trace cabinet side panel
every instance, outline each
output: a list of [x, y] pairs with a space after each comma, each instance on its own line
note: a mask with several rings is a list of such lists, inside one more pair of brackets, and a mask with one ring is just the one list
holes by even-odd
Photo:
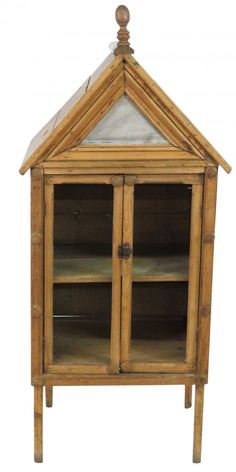
[[31, 373], [32, 385], [34, 376], [38, 376], [42, 374], [43, 366], [43, 173], [42, 169], [33, 169], [31, 172]]
[[203, 211], [202, 246], [201, 259], [200, 292], [199, 317], [198, 347], [197, 370], [199, 376], [204, 383], [207, 382], [209, 358], [210, 327], [211, 309], [212, 287], [213, 258], [214, 248], [214, 234], [215, 222], [216, 204], [217, 182], [217, 168], [208, 168], [205, 175], [204, 188]]

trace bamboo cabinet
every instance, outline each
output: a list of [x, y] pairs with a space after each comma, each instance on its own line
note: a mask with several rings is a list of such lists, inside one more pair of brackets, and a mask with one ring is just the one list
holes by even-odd
[[232, 169], [219, 154], [133, 58], [126, 26], [129, 20], [129, 13], [126, 7], [120, 5], [115, 14], [120, 27], [116, 48], [98, 69], [77, 91], [31, 142], [20, 171], [22, 174], [31, 168], [32, 196], [32, 384], [34, 388], [35, 462], [42, 462], [43, 387], [45, 387], [47, 407], [52, 406], [53, 387], [65, 385], [183, 385], [185, 389], [185, 408], [191, 407], [192, 388], [195, 384], [195, 397], [193, 461], [200, 463], [204, 388], [208, 380], [208, 369], [214, 233], [218, 165], [228, 172]]

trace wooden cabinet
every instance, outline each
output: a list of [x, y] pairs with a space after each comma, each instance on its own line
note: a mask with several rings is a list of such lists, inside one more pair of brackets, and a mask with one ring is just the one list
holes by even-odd
[[73, 372], [81, 373], [158, 372], [171, 372], [174, 366], [176, 372], [192, 372], [196, 359], [196, 338], [200, 252], [200, 240], [202, 193], [203, 180], [201, 175], [173, 176], [152, 177], [140, 175], [98, 176], [61, 177], [51, 176], [44, 186], [45, 200], [45, 327], [44, 366], [47, 371], [53, 373]]
[[46, 386], [46, 405], [52, 407], [52, 387], [62, 385], [90, 385], [181, 384], [185, 386], [185, 407], [191, 407], [192, 384], [196, 386], [193, 461], [200, 462], [204, 386], [207, 382], [208, 370], [214, 231], [218, 164], [229, 172], [230, 166], [193, 126], [131, 56], [126, 27], [129, 17], [126, 7], [118, 7], [117, 18], [124, 35], [118, 32], [118, 47], [32, 141], [21, 169], [22, 174], [31, 167], [32, 185], [32, 383], [35, 393], [35, 461], [42, 462], [42, 416], [43, 386]]

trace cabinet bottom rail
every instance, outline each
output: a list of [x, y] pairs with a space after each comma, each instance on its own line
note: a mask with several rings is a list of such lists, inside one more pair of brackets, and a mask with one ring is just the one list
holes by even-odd
[[[53, 386], [77, 386], [89, 385], [93, 386], [100, 385], [149, 385], [178, 385], [195, 384], [199, 383], [199, 377], [195, 374], [132, 374], [96, 375], [82, 374], [84, 375], [76, 374], [44, 374], [41, 376], [36, 376], [32, 378], [32, 386], [40, 385]], [[201, 383], [207, 383], [206, 379], [201, 379]]]

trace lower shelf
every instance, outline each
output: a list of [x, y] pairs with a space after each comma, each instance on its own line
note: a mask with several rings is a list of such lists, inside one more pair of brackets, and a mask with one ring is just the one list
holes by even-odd
[[[88, 320], [64, 317], [54, 317], [54, 364], [108, 364], [110, 361], [110, 324], [104, 321]], [[186, 339], [181, 326], [179, 323], [168, 321], [168, 324], [158, 320], [153, 322], [138, 321], [132, 331], [133, 337], [131, 344], [131, 361], [136, 362], [183, 362], [185, 358]]]
[[89, 321], [85, 320], [61, 317], [54, 318], [54, 335], [53, 339], [54, 345], [54, 364], [108, 364], [110, 360], [110, 334], [109, 323], [101, 321]]
[[167, 320], [160, 319], [156, 320], [137, 320], [133, 319], [132, 326], [132, 335], [130, 357], [131, 362], [142, 363], [165, 362], [184, 362], [185, 358], [186, 339], [185, 330], [182, 320], [175, 321], [171, 319]]
[[177, 339], [168, 339], [167, 343], [165, 339], [155, 340], [149, 340], [144, 339], [140, 340], [133, 340], [132, 344], [131, 355], [131, 362], [141, 363], [164, 362], [184, 362], [185, 358], [185, 340]]

